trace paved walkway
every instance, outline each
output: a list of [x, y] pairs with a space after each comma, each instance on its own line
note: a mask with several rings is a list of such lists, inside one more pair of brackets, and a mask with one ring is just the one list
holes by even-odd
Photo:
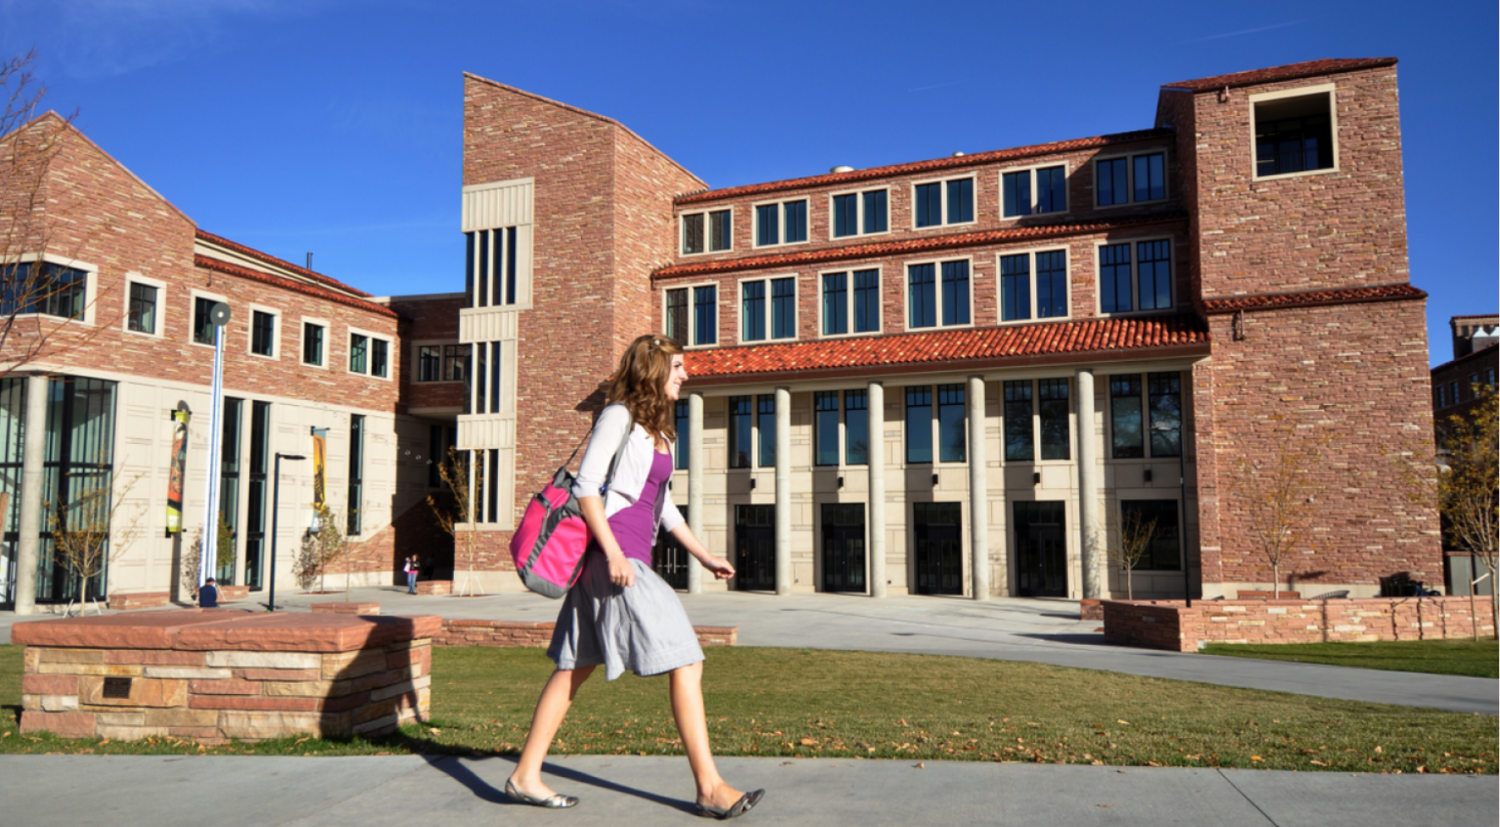
[[[1500, 715], [1500, 698], [1496, 680], [1167, 652], [1105, 645], [1099, 621], [1080, 621], [1075, 601], [1001, 598], [983, 602], [943, 597], [892, 597], [880, 600], [854, 595], [814, 594], [785, 596], [717, 591], [681, 597], [690, 617], [698, 624], [738, 626], [741, 645], [939, 654], [1032, 662], [1334, 698]], [[353, 600], [381, 603], [384, 614], [435, 614], [451, 618], [553, 621], [558, 603], [527, 592], [461, 597], [410, 596], [400, 587], [354, 589]], [[277, 595], [287, 611], [307, 611], [310, 603], [343, 599], [343, 595], [311, 595], [295, 593]], [[0, 640], [9, 642], [9, 626], [18, 618], [10, 613], [0, 613]], [[249, 600], [230, 607], [254, 607]]]
[[[577, 808], [563, 813], [512, 804], [500, 793], [514, 763], [508, 758], [457, 759], [417, 757], [290, 758], [197, 756], [0, 756], [5, 792], [0, 812], [7, 822], [34, 827], [75, 827], [81, 823], [150, 824], [154, 827], [250, 827], [334, 825], [361, 827], [552, 825], [617, 827], [704, 824], [692, 815], [692, 789], [685, 758], [596, 756], [561, 757], [549, 764], [549, 784], [583, 800]], [[1074, 827], [1151, 827], [1212, 824], [1236, 827], [1494, 826], [1499, 820], [1496, 776], [1388, 776], [1243, 770], [1124, 768], [927, 761], [922, 768], [908, 761], [748, 758], [720, 758], [721, 772], [742, 788], [766, 787], [767, 797], [742, 823], [749, 825], [825, 825], [829, 827], [987, 824]]]

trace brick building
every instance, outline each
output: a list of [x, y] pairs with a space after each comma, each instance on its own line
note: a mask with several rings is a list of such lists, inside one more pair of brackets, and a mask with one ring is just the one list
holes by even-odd
[[[1497, 328], [1500, 324], [1500, 314], [1458, 315], [1450, 319], [1453, 359], [1431, 369], [1436, 441], [1442, 446], [1445, 427], [1452, 417], [1471, 418], [1478, 401], [1478, 392], [1486, 386], [1495, 388], [1497, 369], [1500, 365], [1500, 349], [1497, 345]], [[1472, 587], [1470, 582], [1476, 569], [1483, 574], [1486, 570], [1445, 531], [1443, 539], [1446, 574], [1446, 589], [1448, 594], [1468, 594]], [[1477, 594], [1493, 594], [1493, 580], [1484, 580], [1478, 588]]]
[[[688, 345], [689, 395], [679, 402], [674, 495], [699, 536], [741, 570], [728, 588], [776, 591], [1090, 597], [1124, 593], [1126, 582], [1107, 552], [1122, 523], [1134, 515], [1160, 528], [1133, 580], [1138, 596], [1216, 596], [1269, 586], [1270, 568], [1248, 537], [1253, 506], [1232, 484], [1246, 462], [1273, 462], [1288, 430], [1329, 444], [1326, 460], [1304, 470], [1317, 498], [1313, 548], [1299, 549], [1282, 574], [1309, 589], [1374, 594], [1392, 572], [1437, 580], [1442, 564], [1436, 514], [1410, 505], [1382, 458], [1383, 445], [1432, 434], [1423, 292], [1409, 285], [1395, 59], [1320, 61], [1164, 85], [1148, 129], [715, 190], [617, 121], [466, 74], [461, 217], [467, 268], [462, 293], [377, 300], [280, 261], [276, 275], [371, 304], [359, 328], [391, 338], [391, 383], [340, 376], [356, 393], [379, 389], [362, 415], [388, 422], [392, 506], [371, 524], [396, 526], [378, 558], [387, 565], [411, 549], [396, 536], [432, 469], [411, 457], [437, 455], [449, 444], [470, 453], [476, 504], [475, 564], [484, 590], [518, 588], [504, 545], [527, 496], [572, 452], [601, 404], [603, 383], [626, 341], [659, 329]], [[720, 588], [665, 542], [657, 566], [682, 589]], [[199, 247], [234, 248], [206, 239], [183, 217], [180, 231]]]

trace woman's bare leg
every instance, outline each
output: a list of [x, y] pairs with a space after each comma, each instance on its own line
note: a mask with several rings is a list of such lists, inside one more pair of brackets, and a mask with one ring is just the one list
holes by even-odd
[[715, 767], [708, 736], [701, 686], [702, 662], [670, 671], [670, 689], [673, 714], [695, 779], [698, 802], [718, 807], [729, 807], [744, 794], [725, 783]]
[[510, 780], [521, 792], [538, 797], [549, 797], [555, 792], [541, 781], [541, 768], [551, 743], [579, 689], [592, 673], [594, 665], [570, 670], [556, 669], [542, 690], [522, 752]]

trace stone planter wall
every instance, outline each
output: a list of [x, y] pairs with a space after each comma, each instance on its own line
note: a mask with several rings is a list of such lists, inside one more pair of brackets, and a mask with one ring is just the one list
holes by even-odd
[[[439, 633], [434, 636], [432, 645], [444, 647], [484, 646], [497, 647], [544, 647], [549, 644], [555, 624], [550, 622], [507, 621], [499, 620], [454, 620], [444, 619]], [[736, 645], [738, 627], [694, 626], [701, 647]]]

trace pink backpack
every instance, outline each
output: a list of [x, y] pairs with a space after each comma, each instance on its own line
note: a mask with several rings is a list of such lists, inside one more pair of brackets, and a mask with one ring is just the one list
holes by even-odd
[[[510, 541], [510, 548], [517, 573], [528, 589], [550, 598], [561, 598], [574, 584], [580, 575], [591, 535], [572, 490], [575, 478], [568, 468], [582, 446], [581, 442], [549, 483], [530, 501]], [[611, 461], [605, 488], [612, 478], [635, 426], [632, 419]]]

